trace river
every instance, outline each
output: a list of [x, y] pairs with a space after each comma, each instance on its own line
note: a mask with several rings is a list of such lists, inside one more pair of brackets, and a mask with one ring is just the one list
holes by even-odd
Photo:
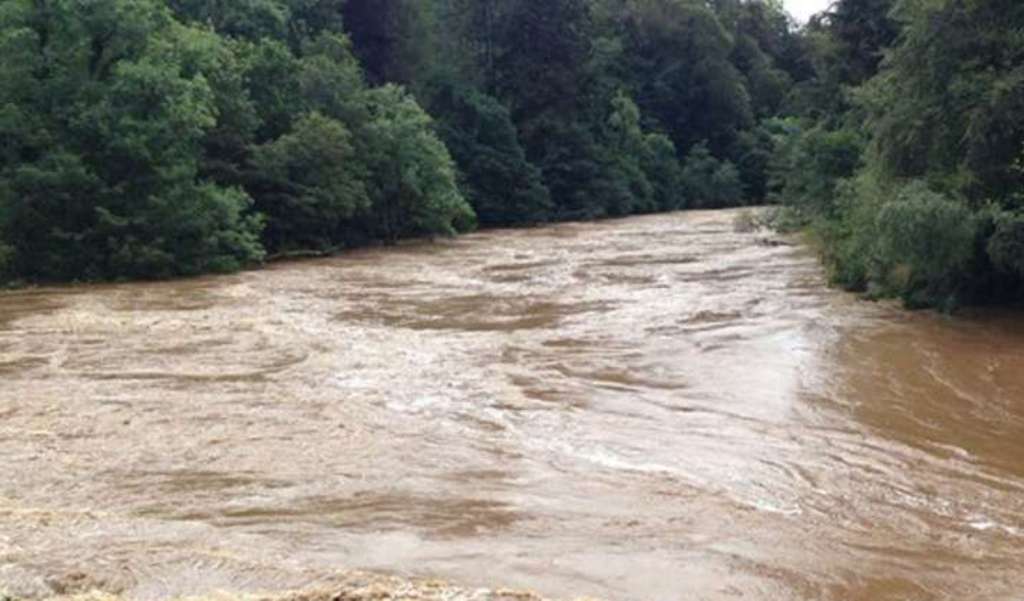
[[210, 593], [293, 590], [347, 568], [444, 579], [468, 586], [511, 586], [565, 599], [583, 595], [612, 600], [1019, 600], [1024, 594], [1024, 316], [987, 311], [948, 317], [863, 301], [828, 287], [812, 253], [770, 233], [736, 231], [729, 211], [694, 212], [476, 234], [442, 242], [358, 251], [328, 259], [281, 263], [251, 273], [171, 282], [31, 289], [0, 294], [0, 592], [29, 598], [96, 588], [141, 601]]

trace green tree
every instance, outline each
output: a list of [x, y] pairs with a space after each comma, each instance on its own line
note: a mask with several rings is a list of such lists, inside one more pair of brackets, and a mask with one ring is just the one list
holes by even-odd
[[179, 18], [201, 25], [208, 25], [222, 35], [246, 38], [255, 40], [266, 37], [283, 39], [287, 34], [290, 12], [285, 4], [278, 0], [167, 0], [167, 4]]
[[963, 270], [967, 267], [972, 257], [976, 228], [971, 212], [965, 204], [945, 197], [930, 190], [923, 182], [917, 181], [902, 187], [893, 200], [882, 205], [876, 218], [877, 240], [877, 254], [880, 273], [879, 281], [900, 294], [912, 305], [926, 305], [937, 301], [946, 304], [955, 303], [955, 295], [964, 280]]
[[924, 2], [918, 0], [899, 3], [896, 15], [906, 23], [901, 42], [892, 52], [884, 71], [867, 85], [861, 96], [868, 108], [878, 166], [890, 177], [943, 177], [949, 185], [974, 200], [1003, 197], [1024, 185], [1024, 179], [1014, 167], [1024, 141], [1024, 71], [1021, 67], [1024, 43], [1019, 31], [1024, 23], [1024, 5], [1008, 0], [984, 2]]
[[611, 214], [623, 215], [638, 212], [651, 212], [658, 208], [653, 185], [648, 176], [653, 167], [648, 164], [649, 151], [647, 145], [648, 141], [641, 127], [639, 108], [625, 92], [620, 90], [611, 100], [611, 112], [606, 123], [604, 149], [607, 156], [606, 169], [610, 174], [613, 181], [620, 182], [625, 189], [620, 202], [608, 208]]
[[750, 94], [745, 85], [743, 76], [730, 60], [733, 41], [714, 13], [702, 2], [694, 0], [632, 0], [626, 4], [623, 22], [628, 70], [632, 75], [634, 96], [642, 111], [656, 119], [682, 153], [703, 140], [714, 155], [723, 157], [733, 144], [739, 132], [754, 125]]
[[623, 191], [602, 169], [602, 152], [596, 134], [597, 124], [587, 119], [592, 20], [590, 4], [585, 0], [515, 0], [500, 24], [495, 64], [497, 95], [507, 103], [529, 161], [539, 167], [556, 207], [556, 214], [564, 218], [581, 218], [605, 215], [609, 206], [620, 203]]
[[679, 162], [675, 146], [666, 135], [658, 133], [647, 133], [644, 139], [644, 168], [647, 178], [651, 182], [653, 198], [657, 210], [664, 211], [678, 210], [686, 207], [686, 202], [682, 168]]
[[[251, 201], [240, 190], [219, 187], [199, 179], [199, 159], [203, 137], [216, 125], [217, 101], [203, 66], [217, 62], [197, 59], [197, 55], [217, 46], [213, 34], [179, 25], [161, 3], [138, 0], [101, 0], [87, 5], [69, 0], [46, 2], [11, 0], [0, 14], [0, 45], [6, 59], [0, 67], [0, 106], [5, 106], [3, 129], [11, 134], [0, 170], [0, 224], [9, 249], [8, 272], [26, 279], [69, 279], [119, 277], [160, 277], [238, 268], [263, 257], [258, 241], [261, 219], [245, 214]], [[20, 125], [9, 117], [25, 117]]]
[[681, 176], [682, 187], [689, 206], [697, 208], [717, 208], [740, 205], [744, 195], [739, 173], [730, 161], [721, 161], [712, 156], [706, 145], [702, 143], [692, 148], [684, 163]]
[[527, 162], [508, 110], [495, 99], [475, 89], [457, 84], [445, 82], [439, 85], [432, 95], [431, 111], [438, 120], [439, 133], [463, 174], [463, 192], [475, 211], [482, 225], [506, 225], [535, 222], [546, 220], [552, 207], [549, 192], [542, 182], [540, 171], [534, 166]]
[[306, 249], [327, 250], [342, 244], [343, 226], [354, 217], [370, 208], [370, 199], [366, 190], [368, 176], [366, 165], [357, 157], [350, 132], [342, 123], [314, 112], [300, 117], [291, 132], [254, 150], [253, 165], [260, 178], [253, 186], [255, 196], [260, 199], [260, 209], [268, 216], [268, 226], [265, 238], [267, 247], [275, 252]]
[[415, 84], [418, 80], [417, 74], [422, 69], [427, 57], [436, 51], [433, 45], [430, 5], [422, 0], [346, 0], [343, 8], [345, 25], [352, 38], [356, 52], [360, 59], [370, 83], [377, 85], [388, 83]]
[[421, 235], [450, 235], [470, 229], [475, 225], [475, 217], [471, 208], [458, 191], [454, 163], [444, 145], [432, 130], [430, 117], [422, 110], [413, 98], [400, 87], [390, 85], [367, 92], [370, 120], [367, 126], [369, 145], [367, 149], [371, 175], [368, 186], [371, 202], [367, 225], [374, 237], [392, 242], [402, 237]]

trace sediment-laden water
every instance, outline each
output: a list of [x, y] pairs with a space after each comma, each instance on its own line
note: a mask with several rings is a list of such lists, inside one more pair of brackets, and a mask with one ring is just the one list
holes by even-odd
[[25, 598], [96, 589], [143, 601], [212, 592], [295, 590], [349, 568], [445, 579], [470, 587], [504, 585], [560, 597], [588, 596], [627, 600], [1015, 600], [1024, 594], [1024, 316], [986, 312], [950, 318], [864, 302], [825, 287], [817, 261], [806, 250], [764, 232], [737, 233], [731, 212], [695, 212], [516, 231], [488, 232], [436, 243], [358, 252], [237, 275], [174, 282], [25, 290], [0, 295], [0, 592]]

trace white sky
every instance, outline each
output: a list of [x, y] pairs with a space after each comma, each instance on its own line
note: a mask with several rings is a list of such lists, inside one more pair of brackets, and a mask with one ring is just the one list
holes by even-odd
[[787, 11], [798, 21], [802, 23], [806, 22], [810, 16], [827, 8], [832, 0], [783, 0]]

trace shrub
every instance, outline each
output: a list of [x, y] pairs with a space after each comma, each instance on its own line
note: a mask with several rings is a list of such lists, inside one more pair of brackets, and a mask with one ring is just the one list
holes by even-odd
[[369, 143], [367, 160], [371, 177], [368, 185], [371, 201], [368, 229], [378, 238], [391, 243], [404, 237], [431, 235], [451, 235], [474, 228], [476, 224], [476, 215], [458, 190], [454, 163], [447, 149], [432, 129], [432, 121], [411, 95], [399, 86], [387, 85], [367, 92], [367, 99], [371, 120], [366, 126]]
[[659, 210], [676, 210], [684, 207], [686, 202], [684, 193], [682, 178], [682, 169], [678, 159], [675, 146], [666, 135], [655, 133], [650, 133], [645, 136], [645, 155], [643, 165], [644, 170], [653, 188], [653, 197]]
[[973, 256], [976, 224], [971, 211], [964, 203], [932, 191], [923, 182], [913, 181], [898, 191], [895, 199], [883, 205], [876, 218], [878, 237], [876, 248], [884, 284], [903, 297], [911, 305], [931, 304], [937, 301], [948, 306], [954, 302], [957, 289], [964, 279], [963, 270]]
[[303, 116], [296, 121], [293, 131], [270, 143], [254, 148], [252, 162], [259, 177], [251, 186], [258, 201], [256, 208], [268, 216], [268, 227], [265, 237], [268, 248], [273, 252], [299, 250], [327, 250], [345, 243], [340, 234], [341, 226], [359, 212], [368, 210], [370, 202], [366, 188], [367, 170], [357, 155], [352, 143], [352, 135], [342, 123], [314, 112]]
[[699, 208], [719, 208], [738, 205], [744, 196], [738, 170], [731, 162], [719, 160], [712, 155], [705, 144], [698, 144], [690, 150], [683, 167], [681, 179], [685, 197], [690, 207]]
[[995, 218], [995, 230], [989, 240], [987, 246], [988, 255], [996, 268], [1003, 272], [1024, 279], [1024, 214], [1017, 212], [1002, 212]]
[[13, 256], [13, 248], [10, 246], [0, 242], [0, 281], [6, 280], [9, 265]]
[[817, 127], [802, 132], [797, 124], [787, 123], [785, 127], [779, 127], [778, 142], [778, 157], [772, 166], [776, 176], [772, 184], [777, 196], [785, 203], [811, 213], [833, 216], [839, 208], [836, 203], [840, 194], [839, 185], [842, 180], [852, 177], [860, 166], [863, 143], [858, 133], [844, 129], [832, 131]]

